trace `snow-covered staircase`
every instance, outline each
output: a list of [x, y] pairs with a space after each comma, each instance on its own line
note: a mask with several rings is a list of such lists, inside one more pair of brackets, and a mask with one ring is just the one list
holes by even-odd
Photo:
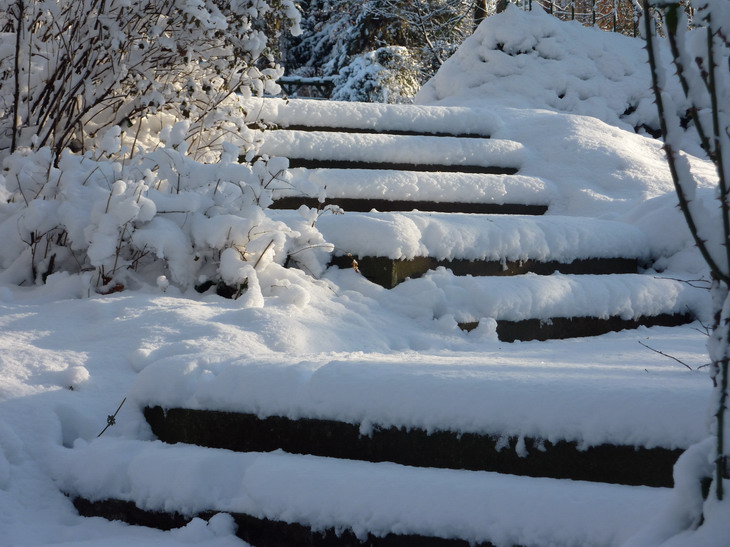
[[[222, 372], [175, 362], [144, 371], [146, 379], [133, 395], [157, 441], [103, 439], [72, 451], [61, 485], [81, 513], [167, 529], [220, 511], [233, 514], [241, 537], [256, 547], [323, 546], [612, 545], [638, 528], [668, 500], [673, 465], [681, 451], [700, 438], [695, 413], [704, 405], [704, 390], [689, 390], [675, 377], [658, 378], [627, 363], [617, 365], [598, 353], [594, 362], [543, 371], [509, 363], [510, 352], [520, 347], [509, 344], [502, 359], [483, 360], [456, 374], [453, 366], [437, 360], [406, 365], [366, 359], [361, 362], [240, 363]], [[499, 339], [506, 342], [594, 335], [642, 325], [675, 325], [692, 320], [693, 290], [682, 282], [638, 273], [651, 260], [643, 234], [625, 223], [547, 214], [552, 193], [548, 182], [520, 174], [522, 145], [489, 138], [491, 119], [477, 119], [469, 109], [292, 101], [288, 104], [264, 101], [255, 109], [259, 118], [278, 127], [265, 130], [262, 153], [289, 157], [296, 188], [311, 188], [306, 197], [282, 187], [274, 198], [280, 219], [293, 222], [298, 206], [340, 205], [344, 215], [321, 215], [317, 226], [338, 251], [333, 263], [346, 268], [356, 264], [362, 275], [405, 299], [440, 293], [433, 315], [453, 315], [466, 331], [491, 321]]]

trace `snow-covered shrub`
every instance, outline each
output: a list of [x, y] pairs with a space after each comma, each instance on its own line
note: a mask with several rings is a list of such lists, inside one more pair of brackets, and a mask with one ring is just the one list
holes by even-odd
[[36, 149], [48, 146], [58, 155], [66, 146], [81, 152], [98, 145], [98, 137], [108, 128], [133, 124], [140, 117], [155, 111], [169, 111], [177, 118], [191, 121], [192, 148], [205, 148], [204, 129], [222, 124], [226, 130], [235, 130], [235, 103], [226, 102], [233, 93], [276, 91], [275, 80], [282, 72], [267, 52], [271, 32], [290, 27], [297, 32], [299, 15], [291, 0], [195, 0], [0, 0], [0, 76], [0, 154], [26, 146]]
[[234, 294], [255, 281], [257, 272], [274, 263], [283, 265], [294, 252], [293, 260], [315, 275], [320, 273], [328, 247], [305, 214], [295, 229], [269, 218], [265, 212], [275, 188], [289, 185], [286, 158], [260, 158], [252, 165], [238, 163], [238, 147], [227, 145], [218, 163], [199, 163], [185, 153], [185, 143], [176, 141], [174, 131], [166, 144], [122, 162], [64, 151], [56, 166], [51, 148], [12, 154], [0, 179], [0, 239], [0, 280], [20, 284], [40, 283], [53, 272], [93, 272], [92, 284], [103, 291], [118, 290], [138, 279], [153, 280], [162, 276], [181, 288], [227, 285]]
[[340, 73], [335, 82], [335, 88], [332, 95], [332, 100], [396, 103], [410, 102], [417, 92], [420, 86], [418, 65], [414, 61], [407, 48], [395, 46], [381, 48], [356, 56]]
[[261, 292], [257, 274], [272, 264], [294, 263], [316, 275], [328, 248], [305, 214], [296, 229], [269, 218], [265, 212], [278, 185], [290, 186], [286, 159], [261, 157], [252, 164], [238, 161], [256, 158], [256, 133], [246, 127], [243, 100], [252, 93], [277, 92], [275, 80], [282, 72], [267, 52], [269, 39], [288, 26], [296, 30], [299, 15], [290, 0], [143, 0], [132, 2], [125, 0], [0, 0], [0, 75], [0, 158], [4, 165], [0, 181], [0, 281], [21, 284], [42, 283], [55, 272], [85, 273], [90, 283], [101, 292], [117, 291], [142, 279], [166, 290], [170, 282], [181, 289], [217, 287], [233, 296]]

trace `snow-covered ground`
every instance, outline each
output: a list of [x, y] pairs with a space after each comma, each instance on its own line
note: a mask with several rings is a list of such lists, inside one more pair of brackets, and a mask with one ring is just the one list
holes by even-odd
[[[485, 317], [484, 301], [471, 302], [458, 281], [442, 270], [389, 291], [366, 282], [352, 270], [330, 270], [319, 280], [272, 262], [260, 267], [261, 297], [232, 300], [139, 279], [135, 289], [102, 296], [88, 292], [88, 279], [59, 272], [38, 287], [0, 286], [0, 545], [241, 545], [226, 517], [194, 522], [182, 530], [162, 532], [80, 517], [60, 490], [70, 469], [83, 479], [85, 495], [143, 495], [150, 503], [163, 494], [170, 509], [184, 509], [197, 492], [208, 496], [199, 500], [307, 520], [315, 524], [349, 524], [369, 530], [440, 533], [457, 521], [476, 539], [488, 528], [495, 542], [616, 545], [661, 512], [672, 498], [667, 490], [638, 489], [624, 496], [622, 486], [561, 484], [474, 472], [465, 478], [448, 471], [418, 472], [387, 464], [380, 480], [401, 487], [394, 493], [367, 484], [375, 467], [282, 455], [239, 456], [187, 449], [188, 464], [166, 460], [165, 447], [137, 442], [151, 437], [138, 405], [149, 401], [242, 410], [259, 414], [337, 418], [362, 425], [392, 424], [577, 440], [587, 446], [608, 442], [684, 448], [706, 435], [711, 384], [706, 372], [706, 336], [699, 322], [679, 328], [641, 328], [589, 339], [509, 344], [497, 341], [489, 320], [468, 334], [457, 328], [457, 312], [445, 306], [446, 301], [473, 304], [472, 316]], [[444, 109], [428, 110], [414, 123], [436, 128], [456, 122], [463, 132], [486, 131], [496, 142], [519, 143], [506, 149], [523, 177], [512, 195], [518, 197], [533, 188], [563, 220], [547, 227], [539, 218], [526, 228], [496, 223], [478, 234], [459, 230], [462, 240], [444, 238], [452, 221], [433, 216], [369, 215], [352, 224], [380, 224], [394, 256], [417, 256], [398, 247], [394, 232], [408, 250], [426, 240], [445, 258], [453, 251], [482, 253], [479, 240], [492, 232], [502, 253], [519, 252], [511, 236], [532, 237], [541, 257], [549, 257], [569, 235], [588, 249], [614, 257], [612, 222], [622, 221], [629, 254], [650, 253], [664, 277], [694, 279], [706, 275], [678, 213], [660, 143], [629, 130], [649, 120], [648, 73], [639, 41], [556, 21], [544, 14], [509, 11], [496, 23], [489, 18], [417, 98], [420, 102], [464, 106], [461, 120], [444, 122]], [[549, 281], [528, 279], [519, 294], [497, 287], [490, 305], [513, 313], [522, 304], [549, 318], [551, 303], [525, 294], [555, 295], [572, 290], [599, 315], [634, 315], [630, 304], [640, 300], [647, 309], [661, 299], [707, 316], [706, 293], [666, 279], [667, 285], [613, 282], [599, 288], [561, 275]], [[400, 113], [385, 121], [367, 116], [368, 108], [339, 105], [327, 114], [336, 122], [363, 120], [383, 129], [400, 128]], [[239, 473], [237, 482], [218, 474], [203, 482], [189, 475], [199, 464]], [[524, 491], [499, 508], [479, 497], [479, 486], [499, 492]], [[600, 217], [604, 231], [582, 233], [570, 216]], [[166, 472], [189, 477], [161, 493], [150, 488]], [[692, 159], [702, 187], [712, 185], [712, 169], [702, 159]], [[378, 510], [340, 503], [350, 495], [345, 483]], [[91, 443], [126, 396], [127, 400], [101, 443]], [[312, 120], [313, 113], [287, 116], [284, 105], [278, 115], [295, 125]], [[425, 194], [446, 197], [434, 179], [424, 178]], [[421, 198], [418, 179], [404, 182], [403, 193]], [[424, 507], [401, 516], [403, 502], [421, 499]], [[543, 487], [560, 501], [539, 510]], [[701, 545], [724, 545], [718, 533], [703, 537]], [[279, 507], [281, 490], [290, 492], [292, 505]], [[369, 178], [352, 181], [365, 196]], [[338, 218], [321, 217], [324, 234]], [[640, 342], [683, 361], [687, 366], [644, 347]], [[475, 121], [474, 108], [486, 111], [483, 125]], [[447, 491], [436, 510], [427, 502]], [[119, 466], [119, 475], [108, 473], [110, 463]], [[710, 204], [710, 192], [701, 190], [700, 198]], [[492, 522], [478, 522], [490, 510]], [[342, 151], [357, 146], [342, 140]], [[312, 500], [313, 489], [326, 493]]]

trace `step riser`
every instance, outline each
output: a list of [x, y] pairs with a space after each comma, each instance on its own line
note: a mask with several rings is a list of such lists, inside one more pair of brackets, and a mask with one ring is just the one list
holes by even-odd
[[673, 484], [672, 468], [682, 451], [659, 448], [646, 449], [606, 444], [581, 450], [575, 442], [560, 441], [555, 443], [526, 438], [524, 442], [526, 454], [517, 455], [517, 438], [440, 431], [429, 434], [418, 428], [375, 428], [369, 437], [361, 435], [357, 425], [329, 420], [307, 419], [293, 420], [281, 417], [260, 418], [251, 414], [175, 408], [165, 410], [158, 406], [144, 408], [145, 416], [155, 435], [164, 442], [193, 444], [242, 452], [268, 452], [279, 449], [290, 453], [375, 462], [387, 461], [410, 466], [489, 471], [508, 474], [622, 484], [669, 487]]
[[417, 257], [410, 260], [392, 259], [384, 257], [372, 257], [342, 256], [333, 258], [330, 264], [344, 268], [352, 267], [352, 259], [357, 260], [359, 272], [369, 280], [388, 289], [392, 288], [409, 278], [417, 278], [429, 271], [442, 267], [449, 269], [457, 276], [512, 276], [530, 273], [541, 275], [548, 275], [558, 272], [565, 274], [584, 274], [588, 275], [636, 273], [638, 269], [637, 259], [613, 258], [579, 259], [570, 263], [550, 262], [540, 262], [533, 260], [503, 262], [480, 260], [439, 260], [429, 257]]
[[312, 160], [300, 158], [289, 158], [289, 168], [322, 169], [353, 169], [376, 170], [394, 170], [424, 172], [469, 173], [480, 174], [512, 175], [518, 173], [518, 169], [513, 167], [469, 165], [449, 165], [406, 163], [385, 163], [333, 160]]
[[[525, 341], [541, 341], [581, 337], [596, 336], [612, 332], [641, 327], [664, 326], [671, 327], [691, 323], [695, 318], [689, 314], [662, 314], [655, 316], [641, 317], [637, 319], [628, 320], [617, 317], [602, 318], [592, 317], [568, 318], [553, 318], [548, 321], [544, 321], [537, 319], [531, 319], [520, 321], [497, 321], [497, 327], [498, 340], [506, 342]], [[459, 323], [460, 329], [468, 331], [472, 330], [478, 326], [478, 322], [472, 323]]]
[[[384, 129], [360, 128], [348, 128], [325, 126], [291, 125], [286, 126], [277, 126], [266, 128], [266, 131], [276, 130], [287, 131], [335, 132], [341, 133], [375, 134], [382, 135], [415, 136], [442, 137], [477, 139], [490, 139], [489, 135], [470, 133], [450, 133]], [[260, 128], [253, 125], [249, 125], [250, 129], [256, 130]]]
[[359, 212], [368, 212], [373, 209], [383, 212], [394, 212], [418, 210], [423, 211], [449, 213], [491, 214], [528, 215], [538, 216], [546, 213], [548, 205], [498, 204], [486, 203], [444, 202], [415, 201], [401, 200], [367, 199], [339, 198], [327, 199], [322, 204], [317, 198], [295, 197], [277, 198], [271, 206], [272, 209], [297, 209], [303, 205], [317, 209], [330, 205], [338, 206], [346, 211]]
[[[237, 536], [255, 547], [471, 547], [494, 547], [492, 543], [484, 542], [474, 544], [460, 539], [447, 539], [414, 535], [399, 535], [391, 534], [381, 537], [370, 534], [361, 542], [351, 530], [328, 529], [315, 531], [304, 525], [271, 520], [240, 513], [227, 513], [232, 516], [237, 526]], [[194, 518], [175, 513], [144, 510], [129, 501], [110, 499], [99, 501], [91, 501], [81, 497], [74, 497], [73, 503], [80, 515], [86, 517], [101, 517], [111, 520], [118, 520], [130, 524], [166, 530], [183, 527]], [[208, 520], [218, 512], [210, 511], [194, 516]]]

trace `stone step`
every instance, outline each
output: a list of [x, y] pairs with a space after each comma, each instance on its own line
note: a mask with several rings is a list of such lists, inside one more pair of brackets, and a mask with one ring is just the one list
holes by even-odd
[[[349, 213], [332, 215], [321, 214], [316, 224], [326, 240], [335, 246], [335, 255], [345, 255], [348, 259], [335, 259], [335, 264], [347, 266], [352, 263], [349, 257], [356, 257], [365, 276], [387, 288], [393, 287], [408, 277], [417, 277], [432, 269], [442, 266], [462, 275], [514, 275], [531, 271], [542, 274], [558, 271], [569, 273], [613, 273], [636, 272], [638, 262], [649, 259], [651, 250], [645, 234], [637, 228], [624, 223], [579, 217], [434, 213]], [[305, 220], [297, 211], [271, 211], [274, 217], [291, 225], [294, 230]]]
[[613, 274], [634, 273], [638, 272], [638, 260], [634, 258], [600, 258], [578, 259], [570, 262], [526, 260], [509, 261], [456, 259], [452, 260], [439, 260], [429, 257], [417, 257], [410, 259], [394, 259], [383, 257], [348, 255], [334, 256], [330, 264], [342, 268], [356, 268], [366, 279], [390, 290], [407, 279], [416, 279], [431, 271], [441, 267], [448, 269], [456, 276], [514, 276], [529, 273], [540, 275], [549, 275], [555, 273], [586, 275], [591, 274]]
[[243, 452], [268, 452], [280, 449], [289, 453], [374, 462], [392, 462], [409, 466], [487, 471], [517, 475], [660, 487], [672, 487], [672, 468], [681, 453], [682, 449], [649, 448], [604, 444], [584, 449], [576, 442], [561, 441], [555, 442], [525, 438], [444, 431], [428, 432], [420, 428], [374, 427], [368, 435], [361, 434], [360, 426], [333, 420], [309, 419], [294, 420], [279, 416], [260, 418], [253, 414], [154, 406], [144, 408], [144, 415], [154, 434], [162, 441], [168, 443], [184, 443]]
[[518, 339], [545, 339], [572, 332], [577, 336], [597, 330], [602, 333], [623, 328], [635, 328], [641, 324], [675, 326], [689, 322], [701, 309], [698, 304], [704, 292], [678, 280], [645, 274], [569, 275], [559, 273], [548, 275], [527, 274], [512, 276], [467, 277], [457, 275], [445, 269], [439, 269], [417, 279], [411, 279], [392, 289], [389, 299], [393, 304], [414, 309], [420, 295], [431, 295], [424, 303], [422, 313], [437, 318], [451, 315], [459, 324], [486, 320], [493, 323], [500, 340], [511, 341]]
[[[492, 542], [472, 542], [460, 539], [451, 539], [413, 534], [399, 534], [389, 533], [383, 536], [356, 534], [353, 530], [337, 528], [314, 529], [310, 526], [278, 520], [257, 517], [249, 514], [233, 512], [226, 512], [236, 524], [236, 536], [255, 547], [496, 547]], [[81, 497], [74, 497], [72, 501], [79, 514], [85, 517], [100, 517], [114, 521], [121, 521], [131, 525], [150, 527], [162, 530], [171, 530], [185, 526], [195, 517], [209, 521], [218, 512], [206, 511], [191, 516], [180, 513], [141, 509], [133, 502], [115, 499], [109, 499], [94, 501]]]
[[410, 171], [345, 169], [289, 169], [290, 179], [273, 188], [274, 208], [287, 208], [296, 209], [303, 205], [319, 209], [328, 204], [337, 205], [347, 211], [410, 211], [414, 210], [456, 213], [506, 214], [521, 214], [532, 215], [545, 213], [552, 198], [552, 185], [542, 179], [521, 175], [490, 175], [463, 173], [433, 173], [421, 171]]
[[[129, 398], [142, 409], [153, 433], [166, 443], [185, 443], [243, 452], [276, 450], [341, 459], [396, 463], [416, 467], [460, 469], [632, 485], [671, 486], [673, 465], [681, 451], [706, 436], [703, 419], [710, 387], [704, 374], [691, 371], [636, 344], [636, 340], [656, 339], [650, 344], [663, 348], [659, 330], [634, 334], [614, 334], [592, 341], [554, 342], [548, 345], [527, 343], [508, 348], [495, 343], [481, 360], [477, 357], [466, 363], [456, 357], [414, 355], [412, 362], [368, 355], [348, 360], [313, 358], [299, 362], [254, 362], [238, 360], [222, 363], [190, 363], [184, 360], [170, 360], [145, 368]], [[675, 329], [663, 329], [667, 338], [678, 337]], [[584, 358], [588, 350], [596, 354], [588, 361]]]
[[[517, 321], [511, 321], [501, 320], [497, 321], [496, 332], [499, 340], [504, 342], [527, 341], [537, 340], [541, 341], [583, 337], [599, 336], [606, 333], [642, 327], [664, 326], [671, 327], [691, 323], [695, 319], [693, 315], [688, 313], [667, 313], [650, 316], [641, 316], [635, 319], [626, 319], [616, 316], [606, 317], [553, 317], [546, 320], [532, 319]], [[463, 330], [470, 331], [479, 327], [479, 322], [458, 322], [459, 327]]]
[[331, 169], [405, 170], [409, 171], [496, 174], [510, 175], [518, 172], [524, 160], [524, 147], [515, 141], [495, 139], [461, 139], [452, 137], [411, 136], [280, 130], [266, 133], [259, 149], [259, 154], [289, 158], [289, 168]]
[[510, 476], [492, 473], [421, 468], [275, 453], [237, 453], [186, 445], [166, 446], [158, 442], [148, 442], [98, 439], [84, 446], [72, 449], [56, 464], [55, 479], [83, 514], [130, 520], [147, 525], [178, 526], [194, 516], [208, 517], [215, 512], [228, 512], [239, 525], [238, 534], [256, 547], [356, 545], [461, 547], [467, 545], [584, 545], [587, 538], [596, 546], [618, 544], [667, 503], [671, 491], [665, 489]]
[[336, 129], [343, 131], [369, 132], [387, 134], [447, 135], [463, 138], [487, 138], [501, 126], [501, 120], [488, 109], [461, 107], [454, 107], [326, 101], [268, 99], [252, 98], [247, 101], [247, 124], [254, 126], [295, 128], [307, 131]]

